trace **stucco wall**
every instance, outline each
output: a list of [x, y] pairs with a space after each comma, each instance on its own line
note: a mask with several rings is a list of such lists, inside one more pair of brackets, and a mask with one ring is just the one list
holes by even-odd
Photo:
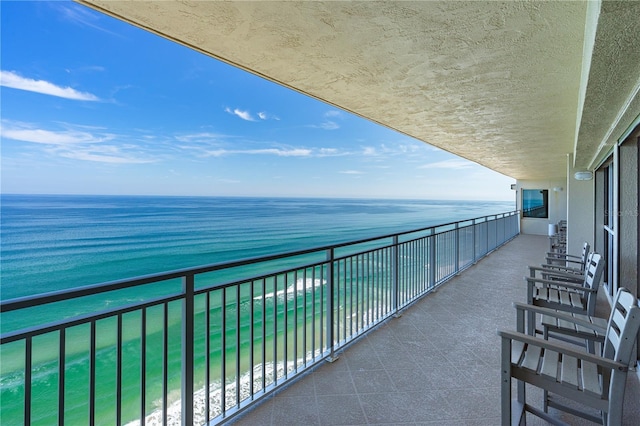
[[[517, 209], [522, 209], [522, 189], [547, 189], [549, 192], [549, 218], [545, 219], [537, 218], [525, 218], [521, 216], [521, 233], [525, 234], [548, 235], [548, 224], [556, 224], [561, 220], [567, 220], [567, 201], [566, 178], [560, 177], [547, 180], [518, 180], [516, 184], [517, 195], [516, 199]], [[557, 192], [554, 188], [558, 188]]]
[[567, 195], [568, 199], [567, 208], [567, 219], [568, 223], [567, 232], [567, 251], [572, 254], [579, 254], [585, 241], [589, 242], [593, 249], [595, 243], [594, 238], [595, 210], [594, 212], [595, 194], [595, 179], [587, 181], [579, 181], [574, 178], [575, 171], [583, 171], [574, 169], [573, 164], [573, 156], [569, 154], [567, 164]]

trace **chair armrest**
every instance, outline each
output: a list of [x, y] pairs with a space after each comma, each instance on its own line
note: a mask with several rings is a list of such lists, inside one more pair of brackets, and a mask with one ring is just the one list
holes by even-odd
[[569, 254], [561, 253], [548, 252], [546, 253], [547, 257], [551, 257], [555, 259], [555, 260], [570, 259], [577, 259], [581, 262], [582, 256], [578, 256]]
[[561, 281], [567, 281], [575, 283], [582, 283], [584, 280], [584, 275], [580, 276], [575, 274], [561, 271], [551, 270], [543, 267], [533, 266], [529, 266], [530, 276], [531, 278], [535, 278], [536, 271], [542, 272], [543, 274], [561, 279]]
[[560, 265], [548, 264], [541, 264], [541, 267], [545, 269], [549, 269], [556, 270], [560, 272], [564, 272], [573, 274], [578, 275], [584, 275], [584, 273], [582, 269], [564, 266]]
[[578, 285], [568, 282], [564, 281], [560, 281], [548, 280], [540, 278], [534, 277], [524, 277], [530, 287], [535, 283], [542, 283], [545, 287], [552, 286], [561, 287], [578, 291], [589, 292], [597, 292], [598, 290], [597, 288], [593, 288], [585, 287], [582, 284]]
[[561, 345], [551, 341], [538, 338], [521, 333], [503, 330], [498, 330], [497, 333], [501, 338], [513, 341], [517, 341], [545, 349], [553, 351], [595, 364], [601, 367], [622, 372], [627, 372], [629, 367], [622, 363], [618, 362], [599, 356], [591, 354], [585, 351], [576, 350], [566, 345]]
[[[578, 264], [582, 265], [585, 263], [581, 261], [583, 260], [576, 260], [560, 258], [549, 257], [545, 257], [546, 261], [547, 261], [546, 265], [553, 265], [553, 264], [548, 262], [562, 262], [567, 263]], [[554, 265], [557, 266], [563, 266], [561, 265]]]
[[533, 312], [542, 315], [547, 315], [552, 317], [579, 325], [583, 327], [588, 328], [602, 334], [606, 334], [606, 328], [597, 325], [585, 320], [575, 317], [564, 312], [556, 311], [556, 310], [518, 302], [514, 302], [513, 306], [518, 310]]

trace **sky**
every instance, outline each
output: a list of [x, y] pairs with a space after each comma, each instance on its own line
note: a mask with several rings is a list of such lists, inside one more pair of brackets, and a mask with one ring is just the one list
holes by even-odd
[[0, 99], [1, 189], [3, 193], [44, 194], [176, 195], [444, 199], [509, 201], [515, 198], [510, 186], [515, 180], [412, 138], [256, 76], [78, 4], [66, 1], [0, 1], [1, 30]]

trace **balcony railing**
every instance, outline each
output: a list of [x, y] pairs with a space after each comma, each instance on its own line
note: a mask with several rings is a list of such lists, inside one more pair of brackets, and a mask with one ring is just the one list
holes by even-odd
[[[2, 421], [11, 424], [198, 424], [223, 422], [320, 361], [333, 359], [337, 350], [401, 310], [509, 240], [519, 233], [519, 212], [510, 212], [331, 246], [205, 266], [0, 302], [4, 332], [0, 338]], [[32, 320], [30, 327], [12, 330], [10, 325]]]
[[523, 217], [540, 218], [544, 218], [548, 217], [548, 213], [547, 206], [545, 205], [538, 205], [540, 206], [535, 206], [522, 209], [523, 215]]

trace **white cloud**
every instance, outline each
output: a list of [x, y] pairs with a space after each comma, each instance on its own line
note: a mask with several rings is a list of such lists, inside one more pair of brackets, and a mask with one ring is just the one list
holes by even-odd
[[244, 151], [244, 153], [253, 154], [264, 154], [281, 156], [286, 157], [306, 157], [311, 155], [312, 151], [308, 149], [300, 148], [283, 149], [275, 148], [268, 149], [262, 149], [250, 150]]
[[347, 155], [350, 153], [346, 152], [342, 152], [335, 148], [320, 148], [318, 151], [318, 155], [321, 156], [340, 156]]
[[227, 137], [226, 135], [207, 132], [200, 132], [202, 133], [187, 134], [175, 136], [175, 139], [181, 142], [186, 143], [216, 142]]
[[335, 121], [329, 118], [342, 118], [342, 112], [337, 110], [330, 110], [324, 113], [324, 117], [328, 119], [319, 124], [309, 125], [308, 127], [326, 130], [335, 130], [340, 128], [340, 125]]
[[224, 109], [227, 113], [238, 116], [240, 118], [247, 121], [256, 121], [256, 120], [251, 114], [249, 111], [244, 111], [237, 108], [236, 108], [232, 110], [232, 109], [228, 107]]
[[74, 130], [54, 131], [29, 127], [25, 125], [14, 125], [3, 122], [2, 127], [0, 127], [0, 135], [4, 138], [25, 142], [52, 145], [65, 145], [88, 144], [103, 142], [111, 140], [116, 136], [110, 134], [96, 135], [92, 133], [88, 132]]
[[412, 153], [419, 152], [421, 151], [423, 147], [417, 144], [408, 145], [406, 144], [399, 144], [398, 146], [397, 144], [398, 150], [399, 150], [403, 153]]
[[361, 155], [371, 157], [379, 157], [402, 156], [409, 158], [421, 154], [421, 150], [419, 145], [395, 144], [389, 145], [381, 144], [378, 146], [362, 146]]
[[417, 168], [424, 169], [435, 169], [433, 168], [442, 169], [465, 169], [474, 167], [476, 164], [470, 161], [463, 159], [448, 159], [450, 160], [445, 160], [433, 163], [423, 165]]
[[243, 111], [238, 109], [234, 109], [233, 113], [244, 120], [251, 121], [255, 121], [255, 120], [248, 111]]
[[345, 174], [356, 175], [360, 175], [365, 174], [365, 173], [361, 171], [351, 170], [347, 170], [345, 171], [341, 171], [338, 173]]
[[118, 37], [122, 37], [122, 35], [108, 30], [102, 27], [98, 24], [102, 16], [97, 12], [82, 6], [70, 4], [69, 5], [63, 4], [56, 4], [56, 7], [62, 16], [69, 21], [82, 26], [86, 26]]
[[218, 157], [226, 155], [274, 155], [284, 157], [307, 157], [312, 155], [312, 151], [310, 149], [298, 148], [285, 149], [275, 148], [268, 148], [264, 149], [239, 149], [233, 150], [221, 149], [206, 151], [205, 156], [212, 157]]
[[207, 157], [219, 157], [225, 155], [231, 154], [233, 153], [229, 151], [224, 149], [218, 149], [216, 150], [208, 150], [204, 152], [204, 156]]
[[[121, 138], [114, 134], [104, 132], [99, 129], [95, 129], [85, 126], [75, 126], [65, 125], [67, 129], [58, 131], [39, 128], [32, 124], [13, 122], [4, 119], [0, 128], [0, 136], [4, 139], [43, 145], [44, 152], [60, 157], [78, 160], [116, 164], [137, 164], [154, 162], [157, 160], [149, 155], [140, 152], [140, 147], [132, 144], [126, 144], [116, 145], [110, 142]], [[85, 129], [93, 129], [93, 133]]]
[[[96, 65], [89, 65], [87, 66], [83, 66], [79, 68], [75, 69], [75, 71], [80, 72], [102, 72], [106, 71], [106, 68], [102, 66]], [[71, 70], [67, 70], [68, 73], [72, 72]]]
[[340, 127], [336, 122], [332, 121], [329, 120], [324, 122], [319, 125], [313, 126], [312, 127], [318, 128], [326, 130], [335, 130], [340, 128]]
[[325, 129], [326, 130], [334, 130], [340, 128], [340, 126], [336, 123], [332, 121], [329, 121], [322, 123], [321, 128]]
[[0, 71], [0, 85], [6, 87], [59, 97], [73, 100], [92, 101], [100, 101], [99, 97], [87, 92], [81, 92], [69, 87], [62, 87], [43, 80], [36, 80], [23, 77], [16, 73], [11, 71]]
[[258, 121], [258, 119], [263, 120], [275, 120], [280, 121], [279, 117], [276, 116], [267, 112], [263, 111], [257, 113], [257, 118], [252, 115], [250, 111], [246, 110], [242, 110], [238, 108], [232, 109], [226, 106], [225, 111], [230, 114], [234, 115], [244, 120], [249, 121]]
[[363, 147], [363, 155], [369, 156], [373, 156], [377, 155], [377, 152], [375, 147]]
[[154, 160], [150, 159], [141, 158], [121, 152], [119, 148], [114, 146], [98, 146], [94, 147], [84, 147], [74, 150], [69, 150], [58, 153], [62, 157], [78, 160], [115, 164], [141, 164], [154, 162]]

